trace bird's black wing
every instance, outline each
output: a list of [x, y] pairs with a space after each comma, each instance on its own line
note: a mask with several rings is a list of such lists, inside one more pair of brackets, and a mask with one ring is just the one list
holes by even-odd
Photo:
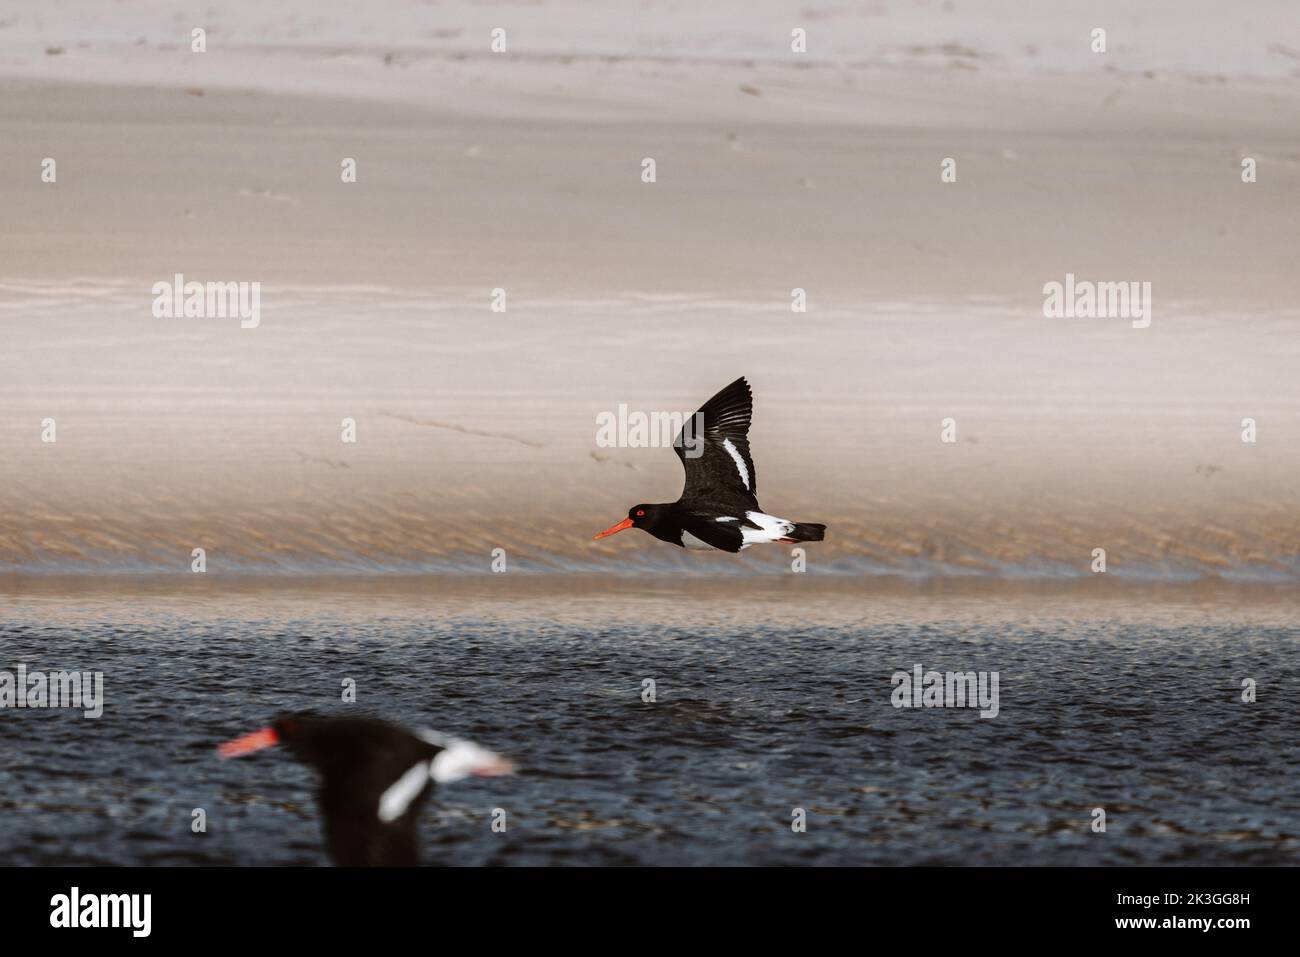
[[[335, 864], [342, 866], [414, 866], [420, 862], [417, 835], [418, 814], [433, 789], [429, 779], [429, 762], [440, 749], [406, 733], [401, 736], [383, 735], [377, 730], [373, 734], [357, 738], [350, 747], [339, 751], [322, 771], [322, 780], [317, 796], [323, 819], [323, 829], [327, 851]], [[392, 802], [386, 808], [387, 821], [380, 814], [386, 794]], [[379, 722], [372, 722], [376, 730], [384, 726]]]
[[360, 799], [357, 793], [341, 794], [324, 785], [318, 792], [318, 800], [323, 816], [322, 830], [328, 855], [335, 865], [347, 867], [411, 867], [419, 864], [419, 847], [417, 827], [419, 813], [433, 787], [427, 784], [399, 818], [389, 822], [380, 821], [377, 815], [379, 794], [375, 793], [367, 799]]
[[684, 426], [674, 442], [674, 450], [683, 463], [686, 483], [681, 497], [682, 504], [730, 505], [739, 509], [758, 509], [756, 497], [756, 474], [749, 447], [748, 434], [752, 417], [752, 393], [746, 379], [742, 376], [708, 400]]

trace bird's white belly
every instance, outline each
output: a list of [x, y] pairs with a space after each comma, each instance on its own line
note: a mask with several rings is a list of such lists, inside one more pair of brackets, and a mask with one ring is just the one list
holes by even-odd
[[688, 531], [682, 529], [681, 538], [683, 546], [688, 549], [714, 549], [714, 547], [695, 536]]

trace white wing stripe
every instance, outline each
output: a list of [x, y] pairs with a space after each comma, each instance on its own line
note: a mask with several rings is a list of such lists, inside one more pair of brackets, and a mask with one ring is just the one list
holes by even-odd
[[394, 782], [380, 797], [377, 815], [380, 821], [387, 823], [400, 818], [423, 789], [431, 775], [431, 766], [429, 761], [422, 761], [412, 767]]
[[738, 450], [728, 437], [723, 440], [723, 446], [733, 459], [736, 465], [743, 484], [747, 490], [750, 489], [750, 480], [749, 473], [744, 460]]

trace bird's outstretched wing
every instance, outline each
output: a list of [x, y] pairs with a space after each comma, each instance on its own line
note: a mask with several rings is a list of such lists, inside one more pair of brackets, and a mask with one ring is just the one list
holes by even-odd
[[324, 763], [318, 765], [322, 777], [317, 796], [322, 813], [326, 848], [332, 860], [340, 866], [413, 866], [418, 863], [417, 823], [419, 812], [432, 791], [431, 762], [440, 752], [440, 748], [398, 727], [380, 721], [359, 719], [352, 722], [352, 735], [330, 751]]
[[[419, 814], [431, 791], [428, 759], [409, 768], [410, 777], [404, 776], [386, 789], [362, 772], [342, 777], [333, 776], [323, 782], [316, 795], [323, 815], [323, 829], [327, 852], [335, 864], [341, 866], [415, 866], [419, 861], [416, 827]], [[418, 783], [413, 780], [417, 771], [422, 777]]]
[[752, 417], [752, 393], [745, 378], [741, 377], [714, 395], [686, 422], [674, 443], [674, 450], [683, 463], [686, 480], [681, 503], [733, 504], [739, 507], [757, 509], [756, 490], [756, 474], [749, 447], [748, 434]]

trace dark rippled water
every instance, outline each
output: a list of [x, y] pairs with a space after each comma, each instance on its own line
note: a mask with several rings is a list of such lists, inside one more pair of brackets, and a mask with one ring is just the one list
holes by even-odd
[[[71, 711], [0, 710], [0, 862], [15, 864], [323, 865], [310, 773], [274, 752], [222, 762], [213, 747], [285, 710], [364, 711], [463, 735], [507, 753], [521, 765], [515, 777], [443, 787], [423, 816], [425, 860], [443, 864], [1295, 864], [1300, 847], [1298, 635], [1286, 611], [1187, 605], [1156, 611], [1138, 603], [1019, 601], [991, 597], [751, 596], [728, 603], [709, 595], [604, 595], [586, 588], [544, 597], [422, 596], [417, 589], [401, 597], [145, 596], [4, 597], [0, 668], [103, 670], [108, 698], [102, 719], [88, 720]], [[1000, 714], [983, 720], [974, 711], [893, 709], [890, 676], [919, 662], [931, 669], [1000, 672]], [[358, 704], [340, 704], [341, 681], [356, 680]], [[1089, 830], [1094, 807], [1107, 809], [1107, 833]], [[1241, 702], [1241, 680], [1258, 681], [1256, 703]], [[207, 834], [190, 832], [194, 808], [206, 810]], [[490, 830], [492, 808], [506, 810], [506, 833]], [[807, 811], [807, 833], [790, 830], [795, 807]], [[657, 702], [642, 702], [644, 678], [656, 679]]]

